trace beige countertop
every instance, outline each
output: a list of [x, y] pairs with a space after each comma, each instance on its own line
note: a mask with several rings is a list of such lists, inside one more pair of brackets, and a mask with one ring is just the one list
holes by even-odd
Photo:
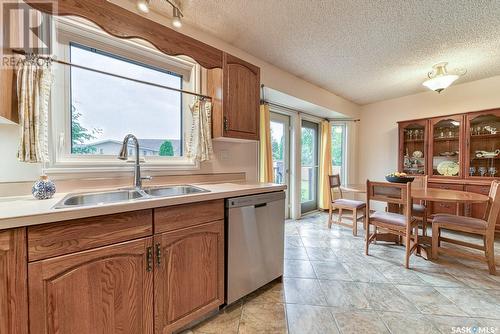
[[267, 183], [259, 183], [239, 182], [237, 183], [197, 184], [193, 184], [210, 191], [209, 192], [162, 198], [145, 199], [101, 205], [72, 208], [56, 209], [52, 208], [69, 193], [57, 193], [53, 198], [46, 200], [38, 200], [30, 196], [4, 197], [0, 197], [0, 230], [4, 229], [82, 218], [145, 209], [197, 202], [201, 201], [249, 195], [284, 190], [286, 186], [277, 184]]

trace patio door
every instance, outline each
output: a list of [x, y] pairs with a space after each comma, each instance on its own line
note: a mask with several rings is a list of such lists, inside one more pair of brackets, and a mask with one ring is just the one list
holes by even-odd
[[290, 198], [289, 194], [290, 184], [290, 117], [286, 115], [271, 112], [271, 122], [270, 126], [271, 132], [272, 157], [273, 161], [273, 182], [275, 183], [287, 185], [286, 196], [285, 214], [286, 218], [289, 218]]
[[306, 120], [302, 120], [301, 131], [301, 212], [303, 213], [315, 210], [318, 208], [318, 161], [318, 132], [319, 134], [318, 124]]

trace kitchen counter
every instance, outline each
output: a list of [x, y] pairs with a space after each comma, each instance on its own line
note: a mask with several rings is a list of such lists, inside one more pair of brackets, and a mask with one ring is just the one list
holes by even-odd
[[[35, 199], [31, 196], [5, 197], [0, 198], [0, 230], [18, 227], [96, 216], [146, 209], [218, 199], [285, 190], [287, 186], [270, 183], [263, 183], [239, 182], [237, 183], [197, 184], [192, 184], [210, 191], [209, 192], [162, 198], [143, 199], [131, 201], [92, 206], [58, 209], [52, 208], [69, 193], [57, 193], [53, 198], [46, 200], [39, 200]], [[104, 189], [99, 189], [95, 191], [101, 191]]]

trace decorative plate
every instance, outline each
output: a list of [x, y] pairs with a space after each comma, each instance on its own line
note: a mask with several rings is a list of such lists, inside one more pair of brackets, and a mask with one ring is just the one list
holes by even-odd
[[417, 158], [421, 158], [423, 157], [423, 153], [422, 152], [417, 150], [418, 151], [414, 151], [412, 155], [414, 156], [412, 157], [419, 159]]
[[458, 175], [459, 171], [459, 164], [453, 161], [444, 161], [440, 163], [439, 163], [437, 167], [437, 170], [439, 174], [446, 176], [453, 176]]

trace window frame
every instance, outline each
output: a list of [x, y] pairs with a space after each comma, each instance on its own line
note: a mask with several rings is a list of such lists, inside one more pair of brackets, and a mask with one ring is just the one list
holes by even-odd
[[[103, 54], [134, 63], [177, 74], [183, 77], [182, 88], [192, 91], [201, 91], [201, 66], [191, 59], [181, 56], [173, 57], [164, 54], [145, 41], [135, 39], [131, 40], [114, 37], [106, 33], [96, 26], [83, 19], [72, 17], [59, 17], [54, 20], [57, 42], [54, 48], [56, 59], [69, 61], [70, 53], [70, 43], [92, 49], [94, 48]], [[45, 166], [44, 171], [49, 174], [54, 173], [111, 172], [131, 170], [130, 159], [134, 161], [135, 157], [130, 157], [128, 162], [120, 160], [113, 156], [96, 154], [90, 155], [71, 154], [71, 113], [68, 109], [71, 103], [70, 72], [69, 66], [57, 65], [54, 68], [54, 79], [50, 107], [50, 135], [49, 146], [50, 162]], [[179, 170], [200, 169], [199, 163], [182, 155], [177, 157], [165, 157], [147, 156], [147, 160], [141, 155], [141, 165], [144, 170]], [[192, 96], [182, 93], [181, 104], [182, 111], [181, 122], [181, 154], [186, 152], [184, 139], [188, 134], [191, 117], [188, 106], [192, 103]]]

